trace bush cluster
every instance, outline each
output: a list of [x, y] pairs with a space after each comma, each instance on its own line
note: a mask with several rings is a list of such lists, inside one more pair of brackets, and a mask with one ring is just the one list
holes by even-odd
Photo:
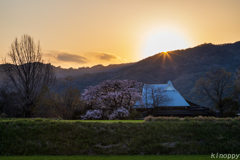
[[145, 117], [144, 121], [240, 121], [240, 117], [230, 118], [224, 118], [208, 117], [199, 116], [197, 117], [186, 117], [182, 118], [176, 117], [159, 117], [147, 116], [149, 117]]

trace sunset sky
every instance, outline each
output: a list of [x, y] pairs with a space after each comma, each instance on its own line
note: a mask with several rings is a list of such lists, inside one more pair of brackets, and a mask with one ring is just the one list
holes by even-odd
[[65, 68], [71, 67], [75, 68], [100, 64], [106, 65], [111, 64], [135, 62], [155, 54], [159, 52], [178, 49], [183, 49], [205, 43], [221, 44], [224, 43], [233, 43], [240, 40], [240, 0], [0, 0], [0, 59], [4, 58], [9, 50], [11, 44], [16, 37], [20, 38], [23, 34], [27, 34], [33, 37], [36, 42], [39, 40], [45, 60], [50, 61], [53, 65]]

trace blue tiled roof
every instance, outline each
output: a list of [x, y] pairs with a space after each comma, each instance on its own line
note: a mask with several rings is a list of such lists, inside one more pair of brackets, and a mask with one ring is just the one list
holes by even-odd
[[162, 106], [176, 107], [183, 106], [190, 106], [180, 94], [173, 86], [171, 82], [169, 80], [167, 84], [158, 84], [144, 85], [143, 90], [143, 97], [142, 101], [144, 104], [144, 106], [138, 101], [133, 108], [152, 108], [154, 107], [150, 104], [154, 103], [152, 99], [148, 99], [147, 102], [148, 105], [146, 105], [146, 98], [144, 98], [144, 96], [146, 92], [146, 88], [149, 86], [153, 87], [155, 89], [161, 89], [163, 91], [162, 94], [167, 96], [167, 97], [171, 99], [171, 100], [165, 103], [160, 104], [159, 107]]

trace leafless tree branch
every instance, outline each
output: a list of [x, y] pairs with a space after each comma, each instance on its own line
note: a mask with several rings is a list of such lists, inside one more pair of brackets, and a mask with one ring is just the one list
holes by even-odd
[[14, 90], [18, 95], [20, 101], [19, 101], [22, 111], [22, 115], [25, 117], [31, 117], [31, 111], [35, 105], [38, 98], [40, 94], [44, 87], [49, 88], [53, 83], [55, 79], [55, 74], [51, 65], [52, 64], [44, 64], [42, 58], [42, 53], [40, 47], [40, 43], [36, 46], [33, 40], [33, 38], [28, 35], [23, 35], [20, 41], [16, 38], [14, 42], [12, 43], [10, 51], [8, 55], [11, 59], [11, 64], [4, 60], [3, 61], [3, 70], [11, 82], [14, 87]]

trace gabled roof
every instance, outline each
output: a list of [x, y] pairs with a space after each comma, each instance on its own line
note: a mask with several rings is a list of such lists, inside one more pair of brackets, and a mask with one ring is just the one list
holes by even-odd
[[[173, 86], [170, 80], [169, 80], [167, 84], [166, 85], [165, 90], [164, 88], [165, 92], [167, 90], [172, 90], [177, 92], [177, 91]], [[165, 84], [164, 83], [164, 85], [165, 85]]]
[[[153, 87], [155, 89], [159, 89], [163, 91], [162, 94], [167, 96], [167, 97], [171, 99], [171, 101], [164, 103], [160, 104], [159, 106], [175, 107], [186, 106], [190, 106], [180, 94], [173, 86], [171, 82], [169, 80], [167, 84], [156, 84], [144, 85], [143, 90], [143, 96], [146, 94], [146, 88], [149, 86]], [[146, 98], [143, 97], [143, 98], [142, 101], [145, 105], [144, 109], [145, 108], [152, 108], [154, 107], [150, 105], [153, 103], [153, 100], [149, 99], [146, 102]], [[133, 108], [142, 108], [139, 101], [135, 104], [135, 107]], [[147, 103], [148, 105], [145, 104]]]

